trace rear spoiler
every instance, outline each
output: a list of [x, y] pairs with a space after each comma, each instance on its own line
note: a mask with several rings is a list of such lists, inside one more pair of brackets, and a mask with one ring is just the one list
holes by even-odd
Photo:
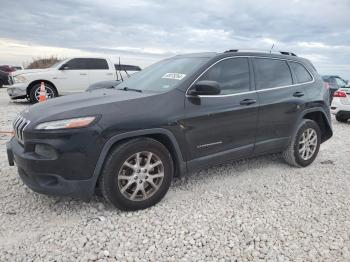
[[120, 64], [116, 64], [114, 65], [116, 70], [119, 71], [141, 71], [141, 68], [139, 66], [131, 65]]

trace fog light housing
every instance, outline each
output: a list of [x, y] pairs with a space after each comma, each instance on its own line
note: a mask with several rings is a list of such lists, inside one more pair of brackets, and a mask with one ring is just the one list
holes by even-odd
[[34, 150], [34, 151], [36, 154], [41, 156], [45, 158], [52, 159], [56, 159], [57, 157], [57, 153], [55, 149], [49, 145], [43, 144], [36, 144]]

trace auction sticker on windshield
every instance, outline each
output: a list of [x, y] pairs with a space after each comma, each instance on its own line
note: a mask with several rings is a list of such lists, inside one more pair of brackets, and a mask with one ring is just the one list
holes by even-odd
[[166, 73], [162, 78], [168, 79], [181, 80], [186, 76], [186, 74], [176, 73]]

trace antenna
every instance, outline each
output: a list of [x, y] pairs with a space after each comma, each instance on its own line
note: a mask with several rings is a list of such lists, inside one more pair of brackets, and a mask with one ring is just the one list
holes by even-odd
[[[119, 72], [121, 79], [122, 83], [124, 81], [120, 70]], [[121, 67], [120, 58], [119, 56], [119, 58], [119, 71]]]
[[270, 50], [270, 54], [271, 54], [274, 47], [274, 43], [273, 43]]

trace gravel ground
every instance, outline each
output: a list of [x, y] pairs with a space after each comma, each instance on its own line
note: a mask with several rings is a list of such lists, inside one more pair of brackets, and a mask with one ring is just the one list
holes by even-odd
[[[164, 200], [154, 207], [142, 211], [132, 212], [120, 212], [97, 197], [89, 203], [71, 199], [45, 196], [37, 194], [26, 188], [18, 178], [16, 169], [8, 166], [5, 151], [5, 143], [9, 138], [0, 134], [0, 261], [74, 261], [98, 260], [103, 261], [256, 261], [262, 260], [277, 261], [350, 261], [350, 138], [350, 124], [341, 124], [334, 121], [334, 137], [322, 145], [318, 158], [312, 166], [302, 169], [288, 167], [277, 154], [228, 164], [194, 173], [188, 179], [175, 181]], [[4, 89], [0, 89], [0, 130], [9, 130], [15, 115], [29, 105], [23, 102], [10, 102]]]

